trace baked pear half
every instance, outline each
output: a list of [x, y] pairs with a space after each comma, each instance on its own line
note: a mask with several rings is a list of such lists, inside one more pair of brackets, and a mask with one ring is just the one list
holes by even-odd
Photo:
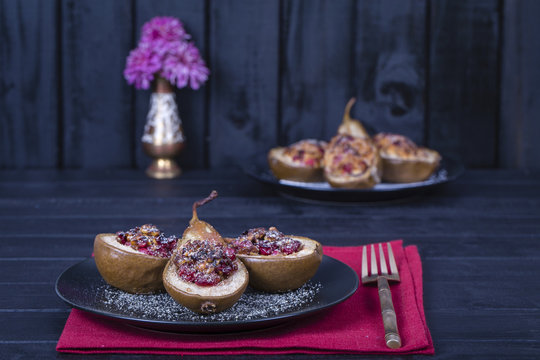
[[402, 135], [387, 133], [379, 133], [373, 138], [374, 142], [378, 149], [383, 162], [383, 180], [388, 182], [401, 183], [407, 183], [423, 181], [429, 178], [439, 166], [441, 160], [441, 156], [437, 151], [418, 146], [408, 138]]
[[325, 153], [324, 160], [324, 176], [327, 181], [332, 187], [343, 188], [371, 188], [381, 181], [382, 163], [376, 147], [370, 139], [359, 138], [348, 135], [338, 134], [332, 138]]
[[237, 256], [245, 265], [249, 273], [249, 285], [255, 289], [273, 293], [284, 292], [299, 288], [314, 276], [322, 260], [322, 247], [319, 242], [305, 237], [292, 235], [284, 235], [273, 226], [268, 229], [262, 228], [249, 229], [237, 238], [227, 238], [230, 247], [234, 248]]
[[352, 97], [346, 105], [343, 117], [342, 122], [338, 128], [338, 134], [346, 135], [350, 135], [354, 137], [369, 139], [370, 137], [368, 133], [360, 121], [355, 119], [352, 119], [350, 115], [350, 111], [352, 107], [356, 101], [356, 98]]
[[97, 268], [104, 280], [110, 285], [130, 293], [144, 294], [158, 292], [164, 290], [162, 279], [163, 270], [177, 244], [177, 237], [165, 237], [154, 225], [146, 224], [125, 232], [97, 234], [94, 243], [94, 257]]
[[210, 314], [220, 312], [229, 308], [235, 304], [244, 292], [248, 284], [249, 278], [248, 272], [242, 262], [236, 258], [233, 250], [228, 248], [220, 234], [209, 224], [198, 219], [197, 208], [217, 197], [217, 192], [213, 191], [210, 196], [193, 204], [193, 216], [183, 235], [182, 240], [175, 250], [163, 273], [163, 283], [167, 292], [177, 302], [194, 312], [202, 314]]
[[276, 178], [281, 179], [306, 182], [315, 182], [323, 180], [323, 167], [322, 163], [326, 146], [326, 142], [312, 139], [307, 139], [296, 142], [287, 147], [279, 147], [271, 149], [268, 154], [268, 161], [270, 169]]

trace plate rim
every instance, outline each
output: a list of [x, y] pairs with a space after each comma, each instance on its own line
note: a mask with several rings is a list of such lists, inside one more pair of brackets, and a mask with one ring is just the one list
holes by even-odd
[[[414, 191], [421, 191], [445, 184], [455, 180], [463, 174], [465, 170], [463, 163], [454, 156], [445, 154], [441, 154], [442, 159], [440, 168], [436, 172], [444, 171], [448, 174], [446, 178], [429, 182], [426, 180], [420, 182], [406, 183], [397, 183], [392, 187], [394, 184], [386, 182], [381, 184], [390, 186], [386, 188], [355, 189], [339, 188], [319, 188], [307, 186], [298, 186], [294, 184], [285, 183], [276, 178], [271, 172], [268, 166], [265, 153], [260, 153], [254, 156], [250, 162], [242, 168], [245, 174], [257, 181], [271, 186], [279, 191], [297, 191], [323, 195], [334, 194], [347, 195], [345, 194], [358, 195], [377, 195], [375, 194], [388, 195], [397, 194], [401, 192]], [[454, 170], [449, 174], [449, 168]], [[317, 182], [320, 184], [325, 182]]]
[[[343, 293], [337, 300], [314, 307], [304, 311], [298, 310], [289, 313], [274, 315], [267, 318], [251, 319], [239, 321], [231, 321], [231, 320], [215, 322], [178, 321], [151, 319], [145, 319], [101, 310], [78, 304], [74, 301], [67, 298], [60, 292], [59, 284], [65, 276], [77, 266], [82, 266], [88, 263], [95, 267], [95, 262], [93, 257], [88, 258], [70, 266], [61, 273], [56, 280], [55, 285], [55, 291], [58, 297], [71, 307], [77, 309], [117, 321], [121, 321], [136, 327], [168, 332], [176, 332], [191, 333], [195, 334], [205, 332], [220, 332], [222, 328], [225, 332], [230, 332], [230, 328], [236, 328], [241, 332], [243, 327], [252, 330], [270, 328], [286, 321], [302, 318], [317, 313], [335, 306], [348, 299], [357, 291], [359, 284], [359, 277], [355, 270], [343, 262], [327, 255], [323, 255], [323, 261], [335, 262], [335, 265], [341, 266], [347, 271], [351, 273], [354, 284]], [[182, 328], [182, 330], [169, 330], [170, 327]], [[167, 329], [157, 329], [158, 324]], [[191, 332], [187, 329], [192, 328]], [[154, 325], [149, 328], [148, 325]], [[198, 330], [203, 329], [207, 331]]]

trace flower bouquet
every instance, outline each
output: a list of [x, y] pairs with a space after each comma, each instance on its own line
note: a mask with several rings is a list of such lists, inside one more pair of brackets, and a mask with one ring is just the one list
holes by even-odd
[[197, 90], [208, 79], [209, 71], [196, 46], [188, 40], [192, 37], [185, 30], [182, 23], [178, 19], [171, 17], [156, 17], [144, 24], [138, 47], [131, 51], [127, 59], [124, 75], [129, 84], [133, 84], [138, 89], [148, 89], [153, 81], [158, 77], [162, 77], [178, 88], [183, 88], [189, 85], [192, 89]]

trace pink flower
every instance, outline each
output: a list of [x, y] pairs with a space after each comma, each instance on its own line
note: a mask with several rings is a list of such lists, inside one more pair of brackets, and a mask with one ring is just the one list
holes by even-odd
[[155, 17], [143, 25], [142, 31], [141, 42], [146, 43], [152, 43], [157, 40], [163, 40], [167, 42], [171, 41], [186, 40], [191, 37], [186, 32], [181, 22], [177, 19], [173, 17]]
[[126, 62], [126, 67], [124, 71], [124, 75], [129, 84], [135, 84], [136, 89], [148, 89], [152, 80], [154, 79], [154, 74], [161, 69], [161, 62], [159, 56], [149, 48], [145, 46], [141, 46], [131, 51]]
[[181, 22], [173, 17], [155, 17], [143, 26], [141, 39], [137, 48], [131, 51], [127, 59], [124, 75], [129, 84], [134, 84], [137, 89], [148, 89], [156, 74], [164, 77], [179, 88], [189, 86], [196, 90], [208, 79], [209, 71], [197, 48], [193, 43], [188, 41], [190, 35], [186, 33]]
[[178, 43], [175, 48], [171, 48], [166, 57], [164, 62], [162, 74], [168, 80], [179, 88], [183, 88], [189, 84], [192, 89], [196, 90], [208, 79], [209, 71], [200, 55], [198, 50], [192, 42], [186, 43]]

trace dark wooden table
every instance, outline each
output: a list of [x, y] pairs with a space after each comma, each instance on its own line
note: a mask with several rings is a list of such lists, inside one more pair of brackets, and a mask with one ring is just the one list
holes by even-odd
[[[54, 282], [62, 270], [90, 256], [95, 233], [124, 229], [151, 221], [167, 232], [180, 234], [189, 220], [191, 204], [214, 189], [219, 190], [220, 198], [200, 210], [200, 217], [212, 224], [224, 235], [233, 235], [245, 228], [273, 224], [286, 233], [300, 234], [317, 239], [326, 245], [353, 245], [403, 238], [406, 244], [417, 244], [423, 261], [426, 317], [434, 340], [437, 358], [512, 359], [540, 359], [540, 175], [515, 171], [483, 170], [467, 171], [460, 179], [430, 194], [397, 202], [348, 206], [309, 204], [279, 197], [270, 189], [245, 177], [240, 171], [188, 171], [180, 179], [169, 181], [154, 181], [135, 171], [55, 172], [48, 171], [0, 172], [0, 290], [1, 296], [0, 359], [78, 358], [82, 356], [55, 353], [55, 347], [70, 310], [55, 294]], [[274, 358], [301, 359], [309, 358], [322, 359], [330, 356], [287, 355]], [[102, 355], [89, 358], [147, 358], [142, 356]], [[236, 356], [231, 358], [255, 359], [261, 356]], [[341, 355], [333, 358], [359, 358]]]

